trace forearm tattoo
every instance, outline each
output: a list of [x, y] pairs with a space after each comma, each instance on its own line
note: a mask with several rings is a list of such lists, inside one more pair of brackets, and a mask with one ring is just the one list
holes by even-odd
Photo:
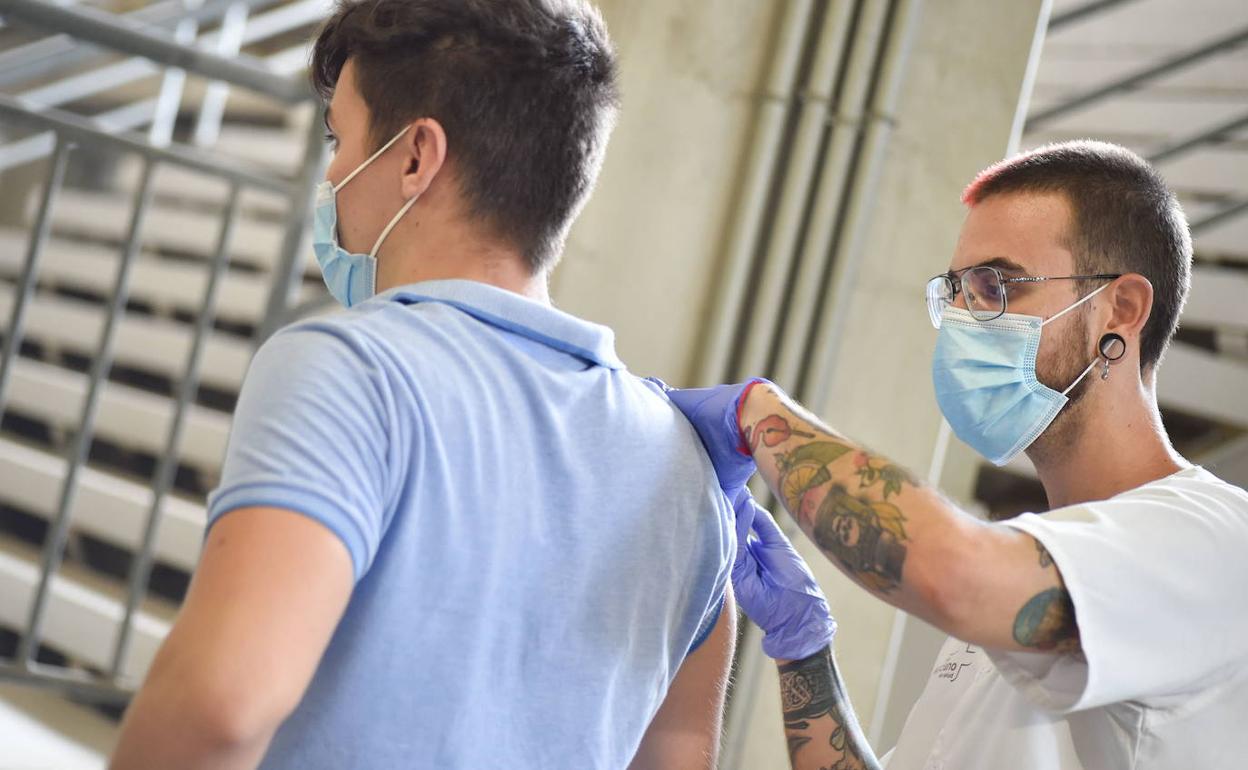
[[[792, 767], [818, 767], [824, 770], [853, 770], [878, 767], [854, 720], [829, 647], [812, 656], [779, 666], [782, 708], [790, 760]], [[826, 744], [815, 742], [815, 735], [829, 734]], [[808, 747], [816, 752], [808, 756], [803, 754], [799, 765], [799, 753]]]
[[870, 453], [814, 423], [795, 427], [788, 416], [773, 413], [744, 429], [751, 449], [780, 447], [774, 456], [778, 473], [777, 485], [785, 506], [824, 552], [839, 562], [846, 571], [874, 592], [887, 593], [900, 586], [908, 539], [903, 512], [893, 500], [907, 487], [918, 487], [918, 481], [902, 467]]

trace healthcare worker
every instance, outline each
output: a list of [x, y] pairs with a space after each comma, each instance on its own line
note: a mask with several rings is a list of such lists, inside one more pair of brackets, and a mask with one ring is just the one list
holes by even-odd
[[[927, 283], [927, 304], [937, 335], [932, 370], [937, 403], [957, 436], [998, 466], [1026, 451], [1043, 483], [1051, 510], [993, 523], [973, 518], [906, 470], [825, 425], [767, 382], [670, 393], [698, 429], [736, 506], [741, 544], [733, 576], [741, 606], [764, 630], [764, 650], [778, 661], [792, 767], [909, 770], [1156, 770], [1248, 767], [1248, 494], [1179, 456], [1165, 435], [1156, 400], [1156, 377], [1188, 291], [1192, 245], [1183, 212], [1156, 172], [1136, 154], [1112, 144], [1082, 141], [1047, 146], [988, 168], [964, 192], [967, 214], [949, 269]], [[831, 614], [810, 573], [771, 519], [742, 488], [755, 463], [770, 488], [825, 556], [870, 593], [950, 634], [891, 754], [878, 761], [859, 731], [831, 654]]]
[[698, 769], [714, 766], [736, 614], [728, 585], [734, 547], [732, 513], [693, 429], [657, 387], [628, 373], [614, 351], [612, 332], [551, 308], [546, 283], [570, 225], [593, 186], [616, 109], [615, 61], [600, 16], [586, 3], [573, 0], [353, 0], [340, 5], [315, 42], [312, 67], [316, 87], [330, 103], [327, 118], [335, 153], [317, 201], [313, 246], [328, 288], [347, 311], [286, 327], [257, 351], [241, 392], [219, 487], [210, 497], [205, 547], [184, 606], [126, 717], [113, 767], [158, 770], [249, 768], [479, 770], [483, 768]]

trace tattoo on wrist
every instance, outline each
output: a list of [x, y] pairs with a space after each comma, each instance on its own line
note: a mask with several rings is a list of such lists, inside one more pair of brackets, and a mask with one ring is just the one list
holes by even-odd
[[809, 733], [815, 723], [827, 719], [831, 720], [829, 746], [840, 754], [829, 770], [846, 770], [864, 767], [865, 763], [857, 748], [849, 739], [849, 724], [846, 718], [847, 705], [837, 680], [830, 648], [825, 648], [811, 657], [779, 665], [782, 704], [788, 748], [791, 764], [798, 751], [812, 742], [813, 738]]
[[779, 665], [782, 708], [786, 722], [794, 722], [816, 718], [830, 713], [835, 707], [835, 695], [831, 672], [829, 652], [827, 648], [807, 658]]

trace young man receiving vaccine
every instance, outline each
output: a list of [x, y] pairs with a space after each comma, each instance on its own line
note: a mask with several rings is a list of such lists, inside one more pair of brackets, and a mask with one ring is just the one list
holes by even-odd
[[[1248, 709], [1248, 494], [1177, 455], [1163, 430], [1156, 399], [1156, 375], [1188, 292], [1191, 257], [1189, 227], [1173, 195], [1145, 161], [1123, 148], [1094, 141], [1047, 146], [985, 170], [963, 195], [969, 210], [949, 270], [929, 280], [926, 300], [937, 335], [932, 371], [937, 404], [958, 437], [998, 466], [1026, 451], [1045, 487], [1051, 510], [998, 522], [979, 521], [896, 465], [834, 431], [767, 382], [669, 393], [697, 426], [738, 512], [739, 550], [732, 577], [741, 606], [765, 630], [764, 650], [777, 660], [793, 768], [921, 770], [1156, 770], [1241, 767], [1248, 752], [1248, 733], [1240, 724]], [[766, 482], [822, 552], [864, 589], [951, 634], [893, 752], [879, 761], [862, 736], [831, 656], [832, 616], [809, 571], [770, 518], [742, 489], [755, 464]]]
[[115, 768], [325, 768], [575, 768], [679, 770], [713, 767], [736, 617], [727, 578], [733, 550], [732, 514], [694, 431], [658, 388], [629, 374], [615, 354], [611, 331], [551, 308], [546, 282], [570, 226], [595, 181], [616, 108], [615, 61], [599, 14], [581, 0], [364, 0], [342, 3], [315, 43], [312, 68], [336, 151], [315, 204], [314, 250], [330, 292], [348, 311], [281, 329], [256, 354], [240, 396], [220, 486], [210, 498], [205, 548], [185, 604], [126, 718], [114, 762]]

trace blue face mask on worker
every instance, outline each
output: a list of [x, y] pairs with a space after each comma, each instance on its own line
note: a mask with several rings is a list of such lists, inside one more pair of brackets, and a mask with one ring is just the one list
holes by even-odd
[[326, 180], [317, 187], [313, 229], [313, 249], [325, 283], [331, 295], [344, 306], [351, 307], [372, 297], [376, 292], [376, 255], [382, 244], [400, 219], [418, 199], [418, 195], [409, 199], [383, 230], [368, 254], [350, 253], [338, 243], [336, 193], [403, 136], [408, 131], [406, 127], [336, 185]]
[[1043, 327], [1089, 300], [1106, 287], [1102, 286], [1047, 320], [1034, 316], [1006, 313], [988, 321], [976, 320], [969, 311], [951, 305], [943, 309], [932, 369], [936, 398], [944, 417], [959, 438], [996, 465], [1004, 465], [1033, 443], [1047, 428], [1069, 400], [1068, 395], [1096, 364], [1096, 359], [1061, 393], [1037, 381], [1036, 360]]

